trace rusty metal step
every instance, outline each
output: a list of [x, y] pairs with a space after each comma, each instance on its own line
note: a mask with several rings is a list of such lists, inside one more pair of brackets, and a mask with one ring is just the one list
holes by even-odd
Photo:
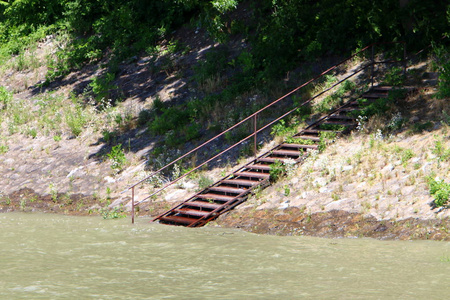
[[234, 173], [235, 176], [239, 176], [252, 178], [267, 179], [271, 176], [270, 175], [266, 173], [257, 172], [245, 171], [244, 172], [240, 172]]
[[196, 195], [196, 197], [201, 199], [208, 200], [226, 201], [229, 201], [237, 198], [233, 196], [222, 195], [209, 193], [205, 193], [207, 194], [202, 194]]
[[281, 145], [281, 146], [287, 148], [305, 149], [311, 149], [315, 150], [318, 149], [318, 145], [309, 145], [299, 144], [290, 143], [286, 143]]
[[321, 125], [337, 125], [348, 126], [352, 126], [356, 123], [352, 121], [348, 121], [332, 120], [326, 120], [326, 121], [320, 124]]
[[197, 221], [199, 219], [195, 218], [184, 217], [178, 216], [171, 215], [167, 216], [163, 216], [159, 218], [159, 220], [165, 222], [178, 224], [189, 225]]
[[[289, 156], [296, 157], [296, 158], [304, 153], [300, 152], [302, 151], [290, 150], [275, 150], [271, 152], [273, 153], [271, 154], [278, 155]], [[280, 146], [284, 147], [284, 144]], [[289, 145], [291, 144], [287, 144], [285, 145]], [[285, 146], [288, 147], [290, 146]]]
[[217, 186], [213, 187], [210, 187], [208, 190], [216, 191], [219, 192], [236, 194], [240, 194], [246, 191], [247, 191], [247, 189], [230, 187], [226, 186]]
[[330, 119], [334, 120], [338, 119], [339, 120], [347, 120], [352, 121], [356, 120], [356, 118], [351, 116], [345, 115], [332, 115], [327, 118], [329, 121]]
[[189, 201], [184, 204], [184, 206], [196, 207], [208, 209], [214, 210], [219, 208], [223, 205], [222, 204], [212, 203], [204, 201]]
[[[265, 157], [256, 159], [260, 162], [263, 162], [274, 163], [278, 161], [283, 162], [289, 158], [276, 157], [272, 157], [269, 156]], [[270, 171], [270, 166], [269, 169]]]
[[197, 217], [202, 217], [211, 214], [211, 212], [207, 211], [199, 210], [195, 209], [183, 208], [177, 208], [179, 209], [175, 209], [174, 212], [177, 213], [185, 215], [189, 215]]
[[315, 136], [301, 135], [299, 136], [295, 136], [295, 138], [299, 138], [305, 140], [311, 140], [315, 142], [320, 142], [320, 138]]
[[270, 171], [271, 168], [270, 165], [258, 164], [251, 164], [253, 165], [249, 165], [245, 168], [251, 169], [267, 171]]
[[259, 181], [252, 180], [238, 179], [228, 179], [226, 180], [222, 180], [222, 183], [229, 184], [231, 184], [239, 186], [246, 186], [250, 187], [254, 185], [259, 183]]
[[386, 93], [380, 93], [370, 92], [372, 93], [367, 93], [362, 95], [361, 98], [370, 99], [387, 98], [388, 96], [388, 94]]
[[333, 130], [311, 129], [306, 129], [302, 131], [298, 134], [307, 135], [305, 134], [316, 136], [320, 136], [318, 135], [322, 132], [337, 132]]

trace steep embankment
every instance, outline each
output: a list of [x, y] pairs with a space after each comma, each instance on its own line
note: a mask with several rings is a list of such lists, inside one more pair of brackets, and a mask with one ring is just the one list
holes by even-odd
[[[271, 32], [286, 33], [275, 28], [262, 34], [269, 37], [251, 45], [243, 34], [263, 28], [234, 23], [229, 29], [233, 32], [237, 25], [245, 28], [231, 35], [227, 42], [217, 43], [201, 28], [184, 27], [149, 51], [117, 62], [107, 55], [108, 50], [95, 49], [87, 54], [100, 54], [92, 62], [55, 79], [58, 58], [70, 44], [64, 34], [50, 35], [0, 65], [0, 211], [41, 211], [74, 214], [102, 214], [106, 219], [124, 216], [130, 206], [130, 192], [121, 193], [127, 186], [138, 181], [194, 146], [203, 138], [212, 136], [307, 80], [341, 58], [333, 56], [314, 61], [317, 43], [301, 41], [307, 52], [291, 51], [294, 57], [310, 58], [314, 63], [304, 63], [275, 80], [269, 76], [270, 71], [277, 71], [277, 59], [264, 59], [268, 66], [258, 65], [257, 55], [272, 53], [268, 58], [278, 58], [279, 37], [271, 36]], [[422, 82], [422, 74], [436, 68], [424, 63], [417, 69], [410, 69], [407, 80], [403, 84], [419, 86], [420, 91], [361, 125], [360, 130], [337, 141], [320, 154], [310, 156], [302, 165], [288, 171], [287, 176], [266, 190], [259, 191], [246, 203], [216, 221], [213, 225], [240, 227], [253, 232], [276, 234], [302, 234], [326, 236], [368, 236], [380, 238], [418, 238], [449, 239], [449, 208], [434, 206], [428, 182], [449, 178], [449, 99], [434, 99], [436, 81]], [[187, 178], [152, 200], [139, 205], [138, 216], [154, 216], [219, 178], [249, 158], [250, 151], [246, 148], [240, 153], [236, 151], [223, 159], [221, 163]], [[141, 199], [170, 178], [175, 178], [205, 156], [218, 152], [218, 145], [213, 145], [191, 160], [177, 166], [164, 176], [152, 178], [136, 190], [137, 200]], [[236, 18], [248, 18], [256, 12], [245, 3], [236, 13]], [[356, 59], [330, 77], [341, 75], [360, 62]], [[273, 147], [272, 137], [261, 141], [261, 152]], [[242, 136], [240, 131], [236, 136], [231, 135], [219, 142], [230, 144]], [[300, 96], [308, 96], [326, 83], [322, 82]], [[391, 72], [391, 80], [399, 80], [398, 72]], [[304, 120], [295, 120], [302, 126]], [[324, 112], [317, 108], [316, 115]], [[361, 79], [358, 84], [367, 84]]]

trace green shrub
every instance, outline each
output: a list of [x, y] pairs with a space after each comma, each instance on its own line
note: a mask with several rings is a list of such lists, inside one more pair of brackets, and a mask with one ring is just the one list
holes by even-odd
[[405, 77], [403, 73], [403, 68], [397, 67], [393, 67], [386, 73], [384, 79], [383, 84], [387, 85], [396, 86], [400, 86], [404, 84], [405, 78]]
[[208, 187], [214, 183], [213, 179], [210, 178], [210, 177], [203, 175], [201, 175], [198, 180], [199, 189], [202, 190]]
[[430, 191], [430, 194], [434, 196], [434, 204], [438, 207], [445, 206], [450, 200], [450, 185], [449, 183], [445, 183], [444, 180], [439, 180], [429, 177], [427, 179]]
[[276, 160], [273, 164], [270, 165], [270, 169], [269, 173], [270, 175], [270, 180], [274, 182], [278, 181], [285, 173], [286, 175], [286, 168], [285, 164], [281, 161], [280, 160]]
[[169, 107], [171, 108], [164, 109], [162, 115], [158, 116], [149, 124], [149, 128], [150, 132], [157, 134], [164, 134], [171, 130], [178, 130], [186, 125], [190, 120], [189, 116], [189, 112], [181, 107]]
[[79, 136], [82, 132], [87, 121], [83, 110], [81, 106], [77, 106], [74, 111], [67, 110], [66, 113], [66, 122], [71, 131], [74, 136]]
[[7, 108], [12, 99], [12, 95], [5, 87], [1, 86], [0, 87], [0, 110], [3, 110]]
[[450, 159], [450, 149], [446, 149], [442, 142], [443, 141], [437, 140], [435, 143], [434, 148], [432, 148], [432, 153], [436, 155], [439, 161], [446, 161]]
[[112, 169], [119, 172], [121, 172], [127, 161], [127, 160], [124, 153], [122, 148], [122, 144], [115, 145], [117, 146], [112, 147], [111, 152], [107, 154], [108, 157], [111, 161], [111, 169]]

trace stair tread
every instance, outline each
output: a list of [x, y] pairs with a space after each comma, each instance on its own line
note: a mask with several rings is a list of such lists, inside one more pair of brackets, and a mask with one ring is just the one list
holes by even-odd
[[251, 164], [253, 165], [248, 165], [246, 168], [252, 169], [263, 170], [269, 171], [271, 169], [270, 166], [271, 165], [257, 164]]
[[320, 138], [315, 136], [308, 136], [303, 135], [299, 136], [295, 136], [295, 138], [298, 138], [306, 140], [319, 141], [320, 141]]
[[277, 161], [283, 162], [284, 161], [288, 159], [288, 158], [277, 157], [273, 157], [267, 156], [268, 157], [259, 158], [258, 161], [263, 162], [275, 163]]
[[318, 145], [309, 145], [301, 144], [289, 143], [285, 143], [281, 145], [283, 147], [290, 148], [294, 148], [311, 149], [318, 149]]
[[217, 186], [213, 187], [210, 187], [209, 190], [222, 192], [229, 193], [239, 194], [244, 192], [248, 190], [247, 189], [239, 188], [230, 187], [226, 186]]
[[179, 224], [189, 225], [193, 223], [199, 219], [195, 218], [191, 218], [187, 217], [175, 216], [171, 215], [173, 216], [163, 216], [158, 219], [165, 222], [181, 223]]
[[265, 179], [270, 177], [270, 175], [266, 173], [256, 172], [246, 171], [242, 171], [244, 172], [240, 172], [234, 173], [235, 176], [239, 176], [248, 177], [258, 178]]
[[184, 206], [188, 206], [205, 208], [214, 210], [222, 206], [222, 204], [213, 203], [202, 201], [189, 201], [184, 204]]
[[366, 93], [361, 96], [363, 98], [387, 98], [388, 96], [388, 94], [386, 93], [378, 93], [372, 92], [370, 93]]
[[204, 194], [200, 194], [195, 196], [202, 199], [209, 199], [223, 201], [229, 201], [234, 199], [237, 197], [232, 196], [222, 195], [210, 193], [206, 193]]
[[[303, 153], [297, 150], [286, 150], [282, 149], [280, 150], [276, 150], [272, 151], [272, 154], [280, 155], [293, 156], [299, 156]], [[282, 147], [285, 147], [284, 145], [283, 143]], [[290, 147], [291, 146], [286, 146], [286, 147]], [[287, 144], [285, 145], [289, 145], [291, 144]], [[296, 146], [295, 148], [297, 148]]]
[[226, 179], [228, 180], [224, 180], [221, 182], [228, 184], [242, 185], [247, 186], [252, 186], [259, 183], [259, 181], [252, 180], [240, 179]]
[[356, 120], [356, 118], [352, 116], [344, 115], [332, 115], [327, 119], [336, 119], [351, 120]]
[[201, 217], [209, 215], [210, 213], [209, 211], [205, 211], [189, 208], [178, 208], [180, 209], [175, 209], [174, 212], [182, 214], [195, 216], [197, 217]]

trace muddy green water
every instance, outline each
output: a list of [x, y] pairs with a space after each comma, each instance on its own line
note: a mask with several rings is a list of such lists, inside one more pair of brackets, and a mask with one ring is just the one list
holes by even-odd
[[361, 239], [324, 239], [305, 237], [283, 237], [256, 235], [240, 231], [211, 228], [189, 229], [148, 223], [144, 218], [132, 226], [129, 219], [115, 220], [104, 220], [100, 218], [17, 213], [0, 215], [0, 299], [244, 299], [295, 299], [300, 298], [325, 299], [445, 299], [450, 296], [450, 243], [420, 241], [410, 242]]

